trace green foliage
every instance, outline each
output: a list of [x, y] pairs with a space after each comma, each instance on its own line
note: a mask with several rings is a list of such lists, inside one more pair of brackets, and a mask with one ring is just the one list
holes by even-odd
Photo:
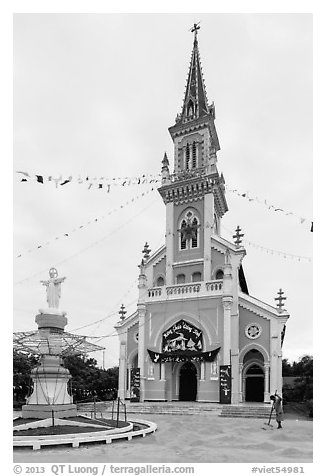
[[305, 355], [300, 358], [298, 362], [289, 363], [287, 359], [283, 359], [283, 376], [291, 376], [296, 377], [293, 385], [283, 385], [283, 393], [284, 403], [289, 402], [305, 402], [309, 416], [312, 416], [313, 408], [313, 357], [309, 355]]
[[75, 402], [88, 400], [92, 401], [95, 396], [100, 400], [108, 400], [115, 399], [117, 395], [118, 379], [118, 366], [111, 369], [104, 370], [97, 367], [97, 361], [91, 358], [76, 356], [69, 356], [64, 358], [64, 366], [70, 371], [72, 378], [69, 385], [72, 390]]
[[31, 354], [27, 354], [13, 350], [13, 394], [14, 406], [19, 406], [25, 403], [26, 396], [28, 396], [31, 392], [32, 386], [32, 382], [30, 376], [31, 370], [36, 367], [39, 359]]
[[[69, 356], [64, 358], [64, 366], [70, 371], [72, 378], [69, 383], [68, 386], [73, 395], [75, 402], [88, 400], [92, 401], [95, 396], [100, 400], [106, 400], [115, 399], [117, 395], [118, 379], [118, 366], [105, 370], [99, 368], [95, 359], [82, 356]], [[19, 406], [25, 403], [26, 396], [30, 395], [32, 389], [31, 370], [37, 366], [39, 359], [32, 355], [28, 355], [20, 352], [14, 351], [13, 358], [13, 374], [14, 396], [14, 406]]]

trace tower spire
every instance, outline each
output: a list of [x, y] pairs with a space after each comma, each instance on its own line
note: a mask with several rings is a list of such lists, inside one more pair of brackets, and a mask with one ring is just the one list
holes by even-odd
[[197, 35], [200, 28], [199, 23], [195, 23], [191, 30], [194, 35], [193, 49], [192, 52], [189, 70], [188, 74], [186, 90], [181, 115], [181, 122], [187, 122], [209, 114], [209, 110], [207, 97], [203, 77], [200, 60]]

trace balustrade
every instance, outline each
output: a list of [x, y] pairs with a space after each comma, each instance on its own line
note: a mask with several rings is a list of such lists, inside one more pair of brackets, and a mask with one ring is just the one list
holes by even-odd
[[196, 294], [201, 295], [208, 295], [212, 293], [222, 294], [223, 290], [223, 280], [215, 280], [202, 283], [198, 282], [194, 283], [189, 283], [179, 284], [171, 286], [156, 287], [148, 290], [148, 297], [155, 299], [165, 299], [166, 297], [173, 298], [177, 298], [181, 296], [187, 296]]

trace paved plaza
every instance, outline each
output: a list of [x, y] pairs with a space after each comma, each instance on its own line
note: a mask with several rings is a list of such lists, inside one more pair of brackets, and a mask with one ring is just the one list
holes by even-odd
[[[263, 419], [231, 418], [224, 418], [211, 414], [189, 415], [167, 415], [147, 414], [146, 419], [157, 423], [158, 429], [155, 434], [130, 441], [120, 441], [109, 444], [86, 445], [79, 448], [61, 447], [34, 451], [27, 449], [14, 449], [14, 462], [61, 463], [86, 463], [95, 462], [102, 463], [106, 462], [119, 463], [174, 463], [178, 462], [197, 463], [311, 463], [313, 456], [313, 421], [289, 419], [285, 421], [283, 430], [277, 430], [275, 423], [273, 429], [269, 429]], [[144, 418], [146, 415], [134, 414], [129, 417]], [[267, 428], [264, 432], [263, 427]]]

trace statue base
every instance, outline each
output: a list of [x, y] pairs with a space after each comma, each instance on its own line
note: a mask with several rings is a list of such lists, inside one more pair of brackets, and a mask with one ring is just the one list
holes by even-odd
[[68, 321], [64, 314], [57, 310], [57, 312], [51, 312], [51, 309], [44, 310], [40, 309], [40, 314], [36, 315], [35, 320], [36, 324], [37, 324], [39, 329], [49, 329], [53, 328], [62, 330], [63, 331], [65, 326], [66, 326]]
[[62, 418], [73, 417], [77, 416], [77, 405], [75, 404], [27, 404], [22, 406], [22, 418], [31, 418], [42, 419], [54, 417], [55, 418]]

